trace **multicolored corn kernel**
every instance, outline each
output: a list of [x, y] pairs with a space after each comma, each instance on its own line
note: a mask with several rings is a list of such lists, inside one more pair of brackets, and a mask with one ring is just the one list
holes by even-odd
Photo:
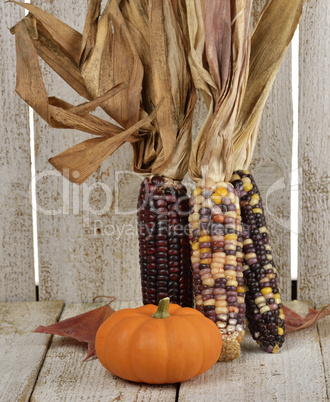
[[261, 196], [257, 186], [253, 177], [248, 171], [239, 170], [234, 172], [231, 182], [234, 186], [240, 199], [241, 210], [243, 226], [243, 251], [244, 255], [243, 270], [244, 277], [247, 285], [246, 295], [247, 317], [248, 326], [253, 337], [262, 348], [268, 352], [273, 353], [277, 352], [282, 346], [285, 338], [285, 327], [283, 309], [279, 288], [277, 271], [273, 259]]
[[189, 210], [189, 198], [185, 186], [181, 183], [170, 180], [160, 176], [145, 177], [140, 189], [138, 204], [138, 213], [139, 253], [140, 257], [141, 279], [143, 304], [157, 304], [163, 297], [170, 297], [171, 302], [186, 307], [193, 307], [193, 299], [188, 222]]
[[231, 184], [220, 182], [205, 182], [201, 181], [193, 192], [190, 202], [193, 211], [189, 218], [189, 222], [194, 292], [196, 308], [217, 325], [222, 335], [223, 341], [222, 353], [219, 360], [234, 360], [240, 356], [240, 343], [244, 337], [245, 319], [245, 309], [243, 268], [242, 264], [243, 258], [242, 252], [243, 246], [242, 229], [239, 202], [236, 192]]

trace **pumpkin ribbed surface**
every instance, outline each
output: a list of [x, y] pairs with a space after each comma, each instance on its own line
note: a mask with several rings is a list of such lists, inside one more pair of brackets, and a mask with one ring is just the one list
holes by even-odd
[[157, 306], [147, 305], [134, 309], [123, 309], [112, 314], [100, 327], [96, 336], [96, 351], [99, 359], [103, 366], [113, 374], [124, 379], [136, 382], [143, 382], [152, 384], [175, 383], [187, 380], [203, 373], [215, 364], [220, 355], [222, 341], [221, 336], [215, 324], [206, 318], [199, 312], [191, 308], [183, 308], [174, 304], [169, 305], [169, 317], [159, 319], [151, 317], [157, 311]]

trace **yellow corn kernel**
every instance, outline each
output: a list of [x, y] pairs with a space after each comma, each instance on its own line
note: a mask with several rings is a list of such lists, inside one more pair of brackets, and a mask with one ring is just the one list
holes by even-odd
[[210, 300], [205, 300], [203, 303], [204, 306], [214, 306], [215, 304], [215, 300], [213, 299], [208, 299]]
[[227, 314], [228, 312], [228, 308], [226, 307], [216, 307], [215, 310], [215, 312], [217, 315], [222, 314]]
[[214, 273], [212, 271], [213, 279], [215, 280], [221, 278], [225, 278], [225, 276], [224, 272]]
[[202, 248], [198, 251], [200, 251], [200, 254], [209, 253], [211, 253], [211, 248]]
[[285, 318], [284, 314], [279, 314], [279, 318], [283, 320], [285, 319]]
[[251, 198], [250, 202], [248, 203], [252, 206], [254, 206], [258, 204], [260, 202], [258, 200]]
[[238, 286], [237, 288], [237, 292], [240, 293], [244, 293], [245, 290], [243, 286]]
[[201, 236], [199, 239], [199, 243], [207, 242], [211, 242], [211, 236]]
[[257, 258], [257, 257], [255, 253], [249, 253], [245, 255], [245, 260], [248, 261], [248, 260], [253, 258]]
[[[224, 213], [225, 217], [230, 217], [235, 219], [237, 216], [237, 212], [235, 211], [228, 211]], [[239, 230], [238, 227], [237, 230]]]
[[213, 287], [215, 284], [215, 280], [212, 278], [208, 278], [204, 280], [203, 279], [202, 284], [206, 286]]
[[272, 293], [272, 288], [270, 287], [266, 287], [261, 289], [261, 293], [264, 295], [271, 293]]
[[205, 187], [205, 188], [210, 189], [214, 186], [215, 182], [212, 180], [208, 180], [207, 182], [206, 180]]
[[241, 180], [243, 184], [243, 185], [247, 183], [247, 184], [251, 183], [251, 181], [249, 177], [243, 177]]
[[211, 269], [215, 269], [218, 270], [223, 269], [225, 261], [221, 262], [216, 261], [215, 263], [214, 259], [211, 264]]
[[232, 286], [236, 287], [238, 286], [238, 282], [234, 280], [227, 280], [226, 285], [227, 286]]
[[193, 222], [195, 221], [199, 221], [200, 217], [200, 214], [195, 212], [195, 213], [192, 214], [188, 217], [191, 217], [191, 221]]
[[198, 204], [202, 204], [205, 199], [202, 195], [198, 195], [196, 198], [196, 203]]
[[216, 301], [215, 302], [215, 307], [226, 307], [228, 306], [228, 302], [225, 300], [218, 300]]
[[232, 270], [226, 270], [225, 275], [226, 273], [226, 278], [229, 279], [235, 279], [236, 277], [236, 271]]
[[243, 173], [248, 175], [249, 174], [251, 173], [247, 170], [243, 170]]
[[268, 233], [268, 231], [266, 227], [260, 227], [259, 230], [260, 233]]
[[215, 193], [219, 195], [224, 197], [227, 196], [228, 196], [228, 191], [227, 189], [223, 187], [220, 187], [216, 189]]
[[279, 308], [279, 313], [284, 315], [284, 312], [282, 308], [280, 310]]
[[275, 293], [277, 294], [274, 294], [274, 298], [278, 299], [282, 298], [281, 297], [279, 293]]
[[251, 196], [251, 198], [256, 199], [259, 201], [260, 199], [259, 194], [255, 193], [255, 194]]
[[283, 328], [279, 327], [277, 327], [278, 331], [278, 335], [283, 335], [284, 331], [283, 332]]
[[221, 204], [222, 199], [221, 196], [215, 193], [214, 194], [213, 193], [211, 197], [210, 197], [212, 201], [216, 204], [219, 204], [217, 205]]
[[201, 262], [200, 261], [199, 257], [196, 257], [192, 256], [191, 258], [191, 262], [192, 264], [197, 263]]
[[197, 242], [193, 242], [195, 243], [192, 243], [191, 248], [192, 246], [192, 250], [199, 250], [199, 243]]
[[202, 189], [198, 187], [194, 189], [192, 195], [195, 197], [201, 194], [202, 193]]
[[243, 242], [243, 246], [251, 244], [253, 244], [253, 243], [252, 239], [245, 239]]
[[259, 297], [255, 299], [255, 304], [257, 305], [263, 302], [266, 302], [266, 299], [262, 296]]
[[247, 183], [243, 185], [244, 190], [247, 192], [253, 189], [253, 185], [251, 183]]
[[272, 264], [269, 263], [265, 265], [264, 268], [265, 270], [272, 269], [273, 269], [273, 268]]
[[230, 233], [225, 235], [225, 240], [237, 240], [237, 234], [233, 233]]
[[229, 196], [229, 199], [233, 202], [231, 203], [235, 203], [237, 199], [237, 196], [233, 193], [229, 193], [228, 198]]
[[211, 258], [204, 258], [206, 259], [202, 259], [200, 260], [200, 264], [204, 264], [209, 265], [211, 264], [212, 260]]
[[233, 175], [230, 180], [232, 182], [236, 181], [237, 180], [241, 180], [240, 176], [237, 174], [233, 174]]
[[270, 251], [272, 250], [270, 245], [268, 244], [264, 244], [265, 250]]
[[261, 208], [254, 208], [253, 211], [254, 215], [255, 214], [259, 213], [257, 214], [263, 214], [263, 212]]
[[218, 279], [215, 276], [219, 274], [220, 274], [224, 277], [225, 276], [224, 273], [224, 269], [222, 268], [211, 268], [211, 273], [214, 278], [214, 279]]
[[199, 221], [194, 221], [190, 223], [192, 224], [191, 225], [192, 229], [198, 230], [199, 228]]
[[262, 314], [266, 312], [270, 311], [270, 309], [268, 305], [265, 306], [260, 309], [260, 314]]

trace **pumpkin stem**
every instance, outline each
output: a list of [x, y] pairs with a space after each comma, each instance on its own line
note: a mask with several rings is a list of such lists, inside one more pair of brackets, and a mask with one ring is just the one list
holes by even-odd
[[152, 316], [153, 318], [160, 319], [165, 318], [170, 316], [169, 311], [170, 298], [168, 297], [161, 299], [159, 302], [157, 310]]

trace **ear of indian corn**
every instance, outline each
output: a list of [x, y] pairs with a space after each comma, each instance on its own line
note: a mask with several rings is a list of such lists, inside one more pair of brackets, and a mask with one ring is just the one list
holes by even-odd
[[146, 177], [141, 185], [138, 203], [138, 225], [142, 294], [144, 304], [158, 304], [163, 297], [170, 297], [171, 302], [186, 307], [193, 307], [193, 301], [188, 222], [189, 208], [189, 198], [185, 186], [182, 184], [160, 176]]
[[250, 331], [253, 337], [262, 348], [268, 352], [276, 353], [281, 347], [284, 341], [285, 333], [284, 316], [278, 281], [277, 271], [273, 261], [272, 252], [269, 239], [261, 196], [253, 177], [248, 171], [244, 170], [235, 171], [231, 180], [239, 196], [242, 216], [243, 228], [243, 245], [244, 259], [243, 272], [247, 287], [246, 295], [247, 315], [247, 320]]
[[222, 335], [223, 345], [220, 360], [234, 360], [240, 356], [240, 343], [244, 337], [245, 319], [244, 281], [242, 270], [242, 231], [239, 200], [232, 185], [227, 183], [219, 182], [206, 182], [200, 181], [190, 200], [190, 205], [193, 209], [189, 219], [191, 251], [191, 258], [193, 273], [193, 281], [196, 309], [200, 311], [217, 325]]

